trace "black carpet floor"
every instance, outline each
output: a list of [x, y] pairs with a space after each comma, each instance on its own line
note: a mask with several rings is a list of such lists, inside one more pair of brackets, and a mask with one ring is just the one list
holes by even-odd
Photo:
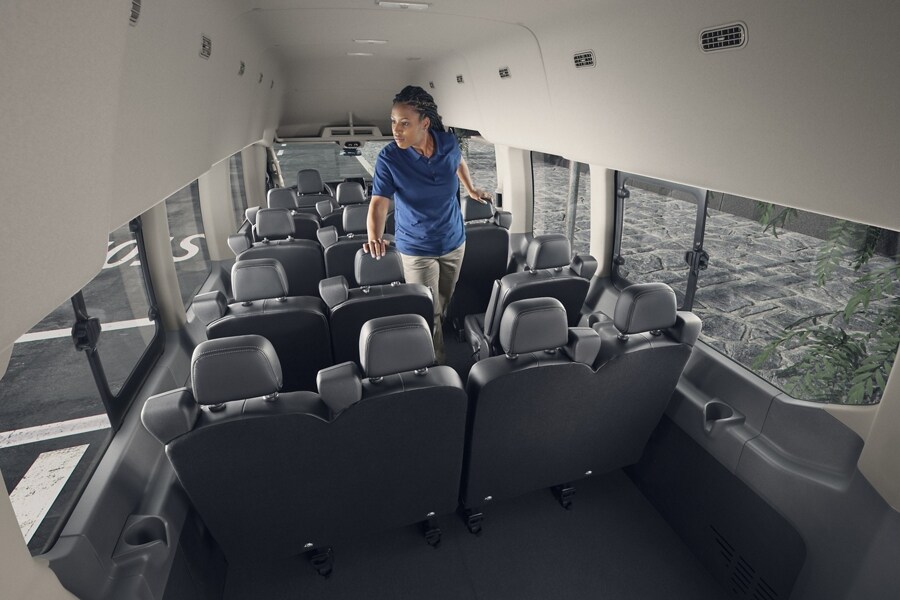
[[418, 525], [334, 543], [334, 571], [328, 580], [316, 574], [305, 556], [253, 566], [230, 564], [224, 597], [229, 600], [250, 599], [340, 600], [353, 599], [476, 599], [480, 600], [583, 599], [638, 599], [695, 600], [732, 598], [711, 577], [629, 479], [620, 471], [580, 482], [572, 511], [563, 510], [549, 491], [542, 490], [512, 500], [497, 502], [485, 511], [484, 531], [478, 536], [470, 534], [459, 517], [450, 514], [438, 518], [444, 535], [439, 548], [428, 547]]

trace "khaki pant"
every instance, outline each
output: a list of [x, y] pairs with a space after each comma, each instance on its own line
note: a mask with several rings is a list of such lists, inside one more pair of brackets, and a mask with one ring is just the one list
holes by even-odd
[[458, 279], [461, 265], [465, 251], [465, 242], [456, 249], [444, 255], [435, 257], [414, 256], [401, 254], [406, 283], [419, 283], [431, 288], [434, 299], [433, 341], [437, 362], [443, 365], [445, 358], [442, 329], [442, 314], [448, 305]]

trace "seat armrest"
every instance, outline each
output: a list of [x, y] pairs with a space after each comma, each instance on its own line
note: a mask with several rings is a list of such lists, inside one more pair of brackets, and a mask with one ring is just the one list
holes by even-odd
[[219, 290], [210, 292], [199, 294], [193, 300], [192, 307], [195, 314], [202, 323], [206, 325], [222, 317], [226, 313], [228, 304], [225, 295]]

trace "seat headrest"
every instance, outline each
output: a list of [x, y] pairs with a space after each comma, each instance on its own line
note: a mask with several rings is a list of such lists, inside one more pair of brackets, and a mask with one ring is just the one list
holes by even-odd
[[360, 248], [355, 255], [354, 264], [354, 275], [359, 286], [382, 285], [405, 281], [402, 262], [399, 252], [393, 246], [388, 246], [384, 255], [377, 260]]
[[303, 169], [298, 172], [297, 181], [297, 192], [300, 194], [319, 194], [323, 192], [324, 186], [319, 172], [315, 169]]
[[283, 383], [281, 366], [274, 348], [267, 339], [257, 335], [244, 335], [201, 342], [194, 350], [191, 361], [191, 374], [193, 395], [198, 404], [213, 405], [231, 401], [273, 395], [279, 391]]
[[526, 266], [531, 270], [555, 268], [569, 266], [571, 258], [571, 248], [568, 238], [562, 234], [545, 234], [534, 237], [529, 243], [526, 254]]
[[345, 182], [338, 184], [336, 192], [336, 199], [339, 205], [344, 206], [358, 204], [363, 204], [367, 202], [364, 186], [356, 182]]
[[296, 195], [292, 189], [288, 188], [273, 188], [267, 192], [267, 204], [268, 208], [278, 208], [291, 209], [296, 208], [297, 204]]
[[235, 302], [251, 302], [257, 300], [272, 298], [281, 298], [287, 296], [289, 288], [287, 276], [282, 265], [278, 260], [271, 258], [237, 260], [231, 270], [232, 289]]
[[513, 355], [555, 349], [566, 345], [568, 338], [568, 324], [566, 311], [560, 301], [554, 298], [532, 298], [513, 302], [507, 306], [502, 315], [499, 332], [499, 341], [506, 354]]
[[343, 216], [343, 227], [345, 232], [357, 234], [367, 232], [368, 204], [357, 204], [355, 205], [349, 205], [344, 207]]
[[468, 197], [464, 197], [461, 202], [461, 211], [463, 220], [467, 222], [471, 221], [491, 219], [494, 213], [493, 205], [487, 202], [483, 203]]
[[430, 367], [434, 364], [435, 358], [431, 329], [425, 319], [420, 315], [406, 314], [378, 318], [367, 321], [360, 330], [359, 347], [360, 363], [367, 377], [372, 378]]
[[269, 208], [265, 209], [260, 209], [257, 214], [257, 221], [256, 226], [257, 236], [262, 239], [283, 239], [294, 235], [294, 222], [290, 210], [283, 208]]
[[645, 283], [631, 285], [622, 290], [617, 300], [614, 313], [614, 327], [623, 334], [629, 334], [666, 329], [675, 324], [677, 310], [675, 292], [667, 285], [663, 283]]

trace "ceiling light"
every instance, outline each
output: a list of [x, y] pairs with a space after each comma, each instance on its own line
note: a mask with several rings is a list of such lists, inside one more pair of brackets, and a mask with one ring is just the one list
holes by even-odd
[[431, 4], [414, 2], [398, 2], [392, 1], [376, 0], [377, 5], [383, 8], [396, 9], [425, 10], [429, 8]]
[[354, 39], [353, 42], [361, 44], [388, 44], [387, 40], [373, 39]]
[[347, 55], [350, 56], [374, 56], [374, 54], [373, 53], [361, 52], [348, 52]]

